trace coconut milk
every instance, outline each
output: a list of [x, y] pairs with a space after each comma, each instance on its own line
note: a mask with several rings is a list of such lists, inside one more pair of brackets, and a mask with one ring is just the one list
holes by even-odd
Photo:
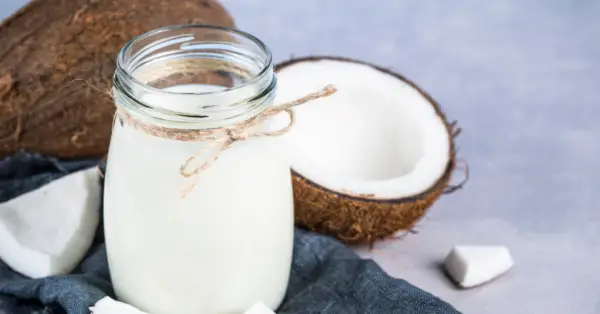
[[220, 158], [201, 174], [194, 189], [184, 199], [180, 192], [191, 180], [181, 176], [179, 169], [186, 159], [197, 152], [206, 142], [185, 142], [156, 137], [116, 121], [113, 130], [105, 180], [104, 221], [108, 259], [114, 288], [119, 299], [152, 314], [228, 314], [241, 313], [260, 300], [274, 310], [280, 303], [286, 291], [291, 264], [293, 240], [293, 200], [289, 165], [278, 137], [259, 137], [236, 143], [230, 148], [220, 153]]

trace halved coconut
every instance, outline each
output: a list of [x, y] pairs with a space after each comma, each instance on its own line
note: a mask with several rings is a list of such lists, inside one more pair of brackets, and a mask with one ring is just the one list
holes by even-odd
[[338, 91], [331, 96], [296, 107], [296, 124], [286, 136], [290, 147], [297, 224], [315, 231], [335, 236], [347, 243], [369, 243], [394, 234], [401, 230], [409, 230], [438, 198], [447, 186], [455, 166], [455, 159], [452, 129], [436, 102], [413, 83], [400, 75], [385, 69], [359, 61], [334, 57], [310, 57], [287, 61], [277, 66], [278, 83], [277, 104], [303, 96], [328, 84], [333, 84]]

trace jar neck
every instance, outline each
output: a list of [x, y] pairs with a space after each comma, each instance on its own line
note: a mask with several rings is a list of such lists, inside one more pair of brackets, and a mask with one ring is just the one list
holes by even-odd
[[242, 122], [259, 114], [269, 107], [272, 101], [276, 87], [276, 82], [270, 53], [264, 44], [251, 35], [235, 30], [215, 26], [190, 25], [162, 28], [140, 36], [129, 42], [122, 50], [117, 59], [117, 68], [114, 78], [114, 94], [117, 105], [134, 117], [148, 123], [156, 124], [167, 127], [196, 129], [224, 127]]

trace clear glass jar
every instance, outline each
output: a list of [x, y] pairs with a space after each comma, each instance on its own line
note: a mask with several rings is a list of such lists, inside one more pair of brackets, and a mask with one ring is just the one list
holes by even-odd
[[[194, 314], [241, 313], [260, 300], [274, 310], [284, 298], [290, 272], [293, 242], [293, 201], [289, 163], [279, 137], [252, 137], [237, 141], [224, 149], [222, 139], [189, 139], [198, 132], [233, 126], [253, 118], [271, 106], [276, 84], [270, 53], [263, 43], [251, 35], [235, 30], [212, 26], [186, 25], [159, 29], [135, 38], [124, 47], [118, 57], [113, 90], [118, 113], [113, 127], [105, 178], [104, 218], [106, 245], [112, 281], [118, 298], [152, 314]], [[269, 119], [253, 128], [260, 131], [280, 128], [277, 119]], [[206, 167], [202, 167], [212, 156], [220, 157]], [[197, 176], [185, 177], [193, 170], [201, 170]]]

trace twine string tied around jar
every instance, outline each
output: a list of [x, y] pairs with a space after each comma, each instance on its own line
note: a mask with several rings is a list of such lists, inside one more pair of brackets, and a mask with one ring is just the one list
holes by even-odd
[[[208, 145], [205, 146], [187, 159], [180, 167], [180, 174], [186, 178], [191, 178], [191, 182], [185, 186], [180, 196], [185, 197], [194, 189], [198, 181], [200, 174], [218, 160], [222, 152], [231, 147], [234, 143], [247, 140], [251, 138], [270, 136], [278, 136], [287, 133], [293, 126], [295, 122], [295, 117], [293, 109], [295, 107], [320, 98], [328, 97], [337, 91], [333, 85], [328, 85], [319, 91], [311, 93], [295, 100], [271, 107], [259, 114], [241, 123], [227, 127], [197, 130], [179, 129], [167, 128], [160, 126], [147, 124], [133, 117], [120, 106], [117, 106], [117, 112], [114, 114], [119, 116], [122, 120], [135, 128], [154, 136], [185, 141], [209, 141]], [[289, 123], [283, 128], [273, 131], [251, 131], [250, 129], [261, 124], [268, 118], [284, 112], [289, 115]], [[218, 145], [215, 152], [209, 156], [209, 158], [198, 166], [192, 166], [193, 162], [201, 157], [205, 151], [213, 149], [215, 145]]]

